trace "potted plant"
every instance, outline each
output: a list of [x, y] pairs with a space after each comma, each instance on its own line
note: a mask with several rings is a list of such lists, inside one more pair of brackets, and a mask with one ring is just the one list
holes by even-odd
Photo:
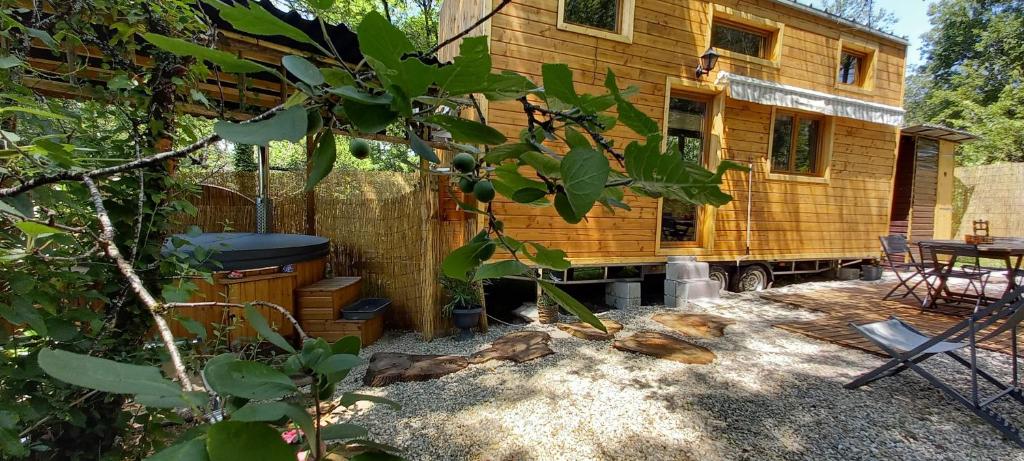
[[477, 326], [483, 309], [480, 300], [481, 289], [480, 282], [470, 282], [448, 277], [442, 277], [441, 284], [446, 293], [448, 300], [442, 309], [442, 315], [452, 318], [454, 325], [461, 331], [456, 340], [464, 340], [472, 337], [472, 327]]

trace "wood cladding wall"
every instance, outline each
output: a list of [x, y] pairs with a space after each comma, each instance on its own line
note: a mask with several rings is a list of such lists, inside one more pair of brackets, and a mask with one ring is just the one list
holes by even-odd
[[[751, 210], [749, 254], [754, 258], [870, 257], [878, 253], [877, 236], [887, 232], [898, 131], [895, 127], [839, 118], [835, 122], [831, 167], [828, 181], [820, 184], [767, 179], [768, 147], [773, 107], [726, 98], [720, 158], [753, 164], [751, 189], [745, 172], [728, 172], [723, 187], [735, 200], [716, 210], [714, 240], [710, 247], [667, 251], [658, 248], [659, 201], [627, 194], [626, 200], [633, 210], [611, 213], [596, 206], [586, 221], [574, 226], [563, 222], [551, 208], [534, 208], [499, 199], [495, 206], [510, 236], [538, 241], [567, 251], [574, 262], [663, 261], [666, 254], [695, 254], [709, 260], [730, 260], [747, 254], [747, 204]], [[692, 77], [699, 55], [706, 49], [714, 3], [697, 0], [636, 0], [632, 44], [557, 29], [558, 0], [515, 0], [489, 21], [491, 53], [495, 71], [512, 70], [539, 81], [542, 63], [567, 63], [573, 70], [577, 91], [599, 93], [608, 68], [618, 75], [620, 87], [635, 85], [639, 90], [631, 101], [662, 125], [668, 80], [675, 77], [683, 83], [670, 91], [684, 91], [698, 82]], [[723, 57], [713, 73], [702, 80], [713, 83], [718, 73], [724, 71], [871, 102], [901, 106], [905, 45], [849, 28], [769, 0], [721, 0], [715, 4], [785, 24], [779, 66]], [[835, 83], [841, 39], [878, 48], [872, 90], [846, 90]], [[517, 102], [492, 102], [487, 109], [488, 122], [510, 136], [516, 136], [523, 126], [522, 110]], [[617, 146], [623, 146], [636, 136], [621, 125], [609, 133]]]

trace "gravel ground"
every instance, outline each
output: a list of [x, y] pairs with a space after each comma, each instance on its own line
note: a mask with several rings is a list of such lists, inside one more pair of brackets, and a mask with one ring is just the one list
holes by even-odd
[[[851, 392], [841, 387], [860, 373], [883, 363], [878, 357], [807, 338], [772, 327], [775, 322], [815, 319], [819, 314], [760, 299], [757, 294], [731, 295], [713, 305], [692, 306], [686, 310], [718, 314], [738, 321], [716, 340], [692, 340], [713, 350], [719, 357], [712, 365], [686, 365], [613, 350], [608, 342], [591, 342], [572, 338], [549, 326], [500, 326], [461, 344], [446, 338], [424, 343], [417, 334], [389, 335], [363, 352], [364, 357], [382, 351], [428, 354], [469, 354], [503, 334], [526, 328], [551, 332], [555, 354], [522, 365], [502, 362], [478, 365], [434, 381], [396, 384], [383, 388], [365, 388], [360, 385], [365, 366], [355, 369], [342, 388], [389, 397], [403, 405], [398, 411], [379, 405], [363, 404], [338, 416], [369, 428], [373, 439], [403, 448], [408, 459], [556, 460], [625, 459], [643, 460], [794, 459], [859, 459], [1024, 460], [1024, 452], [969, 412], [953, 404], [921, 378], [909, 372]], [[621, 338], [642, 329], [670, 332], [649, 317], [665, 307], [655, 306], [608, 312], [604, 316], [625, 324]], [[944, 358], [931, 360], [928, 368], [940, 376], [963, 376], [963, 368]], [[1009, 357], [982, 351], [981, 362], [1001, 373], [1009, 369]], [[860, 282], [815, 282], [776, 289], [789, 292]], [[1024, 412], [1019, 405], [1002, 405], [999, 409], [1024, 426]]]

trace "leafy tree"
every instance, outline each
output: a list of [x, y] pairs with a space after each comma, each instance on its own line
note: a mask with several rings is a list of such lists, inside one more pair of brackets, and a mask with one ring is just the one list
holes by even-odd
[[999, 161], [1024, 161], [1024, 84], [1024, 0], [943, 0], [932, 5], [929, 14], [933, 28], [924, 36], [925, 63], [908, 77], [906, 99], [909, 121], [940, 124], [967, 130], [981, 138], [977, 141], [963, 145], [958, 160], [965, 164], [981, 164]]
[[822, 9], [829, 13], [860, 24], [883, 31], [892, 32], [893, 27], [898, 20], [892, 12], [878, 6], [878, 2], [874, 0], [822, 0], [821, 5]]
[[[159, 251], [171, 214], [192, 211], [167, 167], [221, 141], [242, 144], [295, 143], [312, 135], [315, 151], [307, 185], [311, 189], [333, 169], [342, 142], [336, 132], [369, 137], [385, 130], [400, 130], [423, 168], [440, 175], [437, 141], [457, 152], [449, 178], [473, 194], [464, 211], [483, 215], [486, 227], [443, 260], [444, 275], [467, 282], [534, 273], [526, 264], [560, 271], [570, 267], [563, 251], [509, 236], [491, 204], [496, 193], [516, 202], [551, 207], [568, 223], [582, 222], [594, 207], [627, 208], [623, 190], [697, 204], [721, 205], [732, 199], [719, 188], [726, 170], [744, 168], [724, 161], [714, 173], [684, 159], [677, 147], [662, 152], [661, 128], [627, 99], [636, 89], [622, 87], [609, 69], [601, 94], [581, 94], [574, 88], [572, 71], [564, 64], [543, 64], [541, 83], [512, 72], [492, 72], [486, 37], [462, 37], [459, 56], [447, 66], [435, 62], [436, 46], [422, 51], [398, 28], [378, 13], [369, 11], [356, 28], [364, 62], [350, 67], [338, 56], [334, 66], [291, 54], [282, 59], [289, 81], [275, 69], [211, 48], [204, 40], [207, 28], [190, 2], [137, 2], [30, 10], [3, 9], [10, 42], [52, 41], [55, 52], [87, 41], [103, 50], [113, 76], [96, 103], [55, 103], [10, 79], [1, 114], [18, 116], [0, 132], [6, 143], [0, 181], [0, 269], [9, 288], [0, 292], [0, 313], [14, 330], [2, 338], [10, 370], [2, 379], [5, 405], [0, 423], [0, 447], [7, 456], [25, 456], [33, 449], [47, 457], [131, 457], [159, 449], [157, 459], [293, 459], [299, 449], [320, 460], [330, 451], [392, 451], [388, 447], [359, 439], [366, 433], [357, 427], [321, 425], [319, 402], [334, 395], [334, 386], [358, 361], [358, 344], [346, 338], [333, 344], [305, 337], [299, 325], [300, 348], [287, 343], [251, 306], [184, 302], [195, 285], [183, 276], [210, 276], [199, 268], [217, 258], [213, 252], [183, 252], [184, 239], [170, 238], [164, 258]], [[185, 95], [195, 100], [197, 83], [211, 72], [277, 74], [294, 88], [287, 103], [242, 122], [216, 121], [212, 132], [191, 139], [176, 132], [175, 102]], [[280, 362], [244, 360], [232, 352], [208, 359], [180, 345], [166, 324], [170, 309], [226, 308], [245, 308], [247, 321], [282, 354]], [[237, 31], [263, 37], [285, 36], [318, 47], [317, 41], [262, 10], [259, 5], [210, 2]], [[522, 107], [525, 127], [514, 140], [483, 122], [479, 99], [517, 101]], [[536, 280], [546, 294], [563, 308], [603, 331], [604, 325], [584, 306], [548, 281]], [[141, 425], [147, 440], [134, 454], [123, 454], [114, 440]], [[618, 149], [605, 134], [619, 123], [635, 133], [635, 140]], [[24, 47], [3, 58], [11, 73], [28, 72]], [[143, 68], [121, 57], [138, 50], [155, 57], [153, 68]], [[300, 447], [286, 446], [279, 437], [297, 426], [304, 435]], [[169, 448], [162, 428], [166, 422], [183, 429]], [[163, 349], [141, 348], [153, 328]], [[312, 380], [308, 390], [299, 390], [290, 377], [297, 374]], [[310, 4], [314, 13], [332, 8], [333, 0], [318, 0]], [[342, 394], [342, 405], [371, 397]], [[164, 377], [155, 364], [165, 362], [174, 380]], [[107, 131], [77, 129], [94, 123], [108, 127]], [[345, 441], [328, 448], [324, 440]], [[94, 118], [88, 111], [110, 111]], [[313, 416], [304, 409], [312, 399]]]

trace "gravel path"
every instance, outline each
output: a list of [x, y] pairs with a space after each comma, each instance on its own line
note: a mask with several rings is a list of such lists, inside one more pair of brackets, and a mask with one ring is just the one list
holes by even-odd
[[[1024, 460], [1024, 453], [975, 416], [949, 402], [917, 375], [907, 373], [851, 392], [841, 387], [858, 374], [883, 363], [878, 357], [807, 338], [771, 327], [776, 322], [814, 319], [819, 314], [760, 299], [756, 294], [732, 295], [710, 306], [692, 306], [687, 310], [717, 314], [737, 320], [722, 339], [692, 341], [714, 350], [719, 357], [712, 365], [687, 365], [616, 351], [606, 342], [591, 342], [573, 338], [549, 326], [498, 327], [463, 344], [444, 339], [424, 343], [417, 334], [389, 335], [363, 352], [365, 357], [379, 351], [431, 354], [466, 354], [481, 349], [498, 336], [524, 328], [549, 331], [556, 354], [526, 364], [492, 363], [477, 365], [434, 381], [396, 384], [383, 388], [361, 387], [364, 366], [354, 370], [341, 387], [388, 397], [402, 404], [401, 410], [367, 404], [340, 416], [367, 427], [374, 439], [404, 448], [409, 459], [555, 460], [626, 459], [636, 460], [835, 459]], [[666, 308], [655, 306], [606, 313], [626, 326], [620, 338], [642, 329], [670, 332], [649, 317]], [[984, 352], [979, 356], [986, 365], [1002, 372], [1009, 368], [1008, 356]], [[951, 362], [940, 358], [928, 367], [940, 376], [951, 376], [942, 369], [960, 372]], [[823, 282], [789, 286], [778, 290], [790, 292], [854, 282]], [[1024, 410], [1006, 404], [999, 409], [1024, 425]]]

